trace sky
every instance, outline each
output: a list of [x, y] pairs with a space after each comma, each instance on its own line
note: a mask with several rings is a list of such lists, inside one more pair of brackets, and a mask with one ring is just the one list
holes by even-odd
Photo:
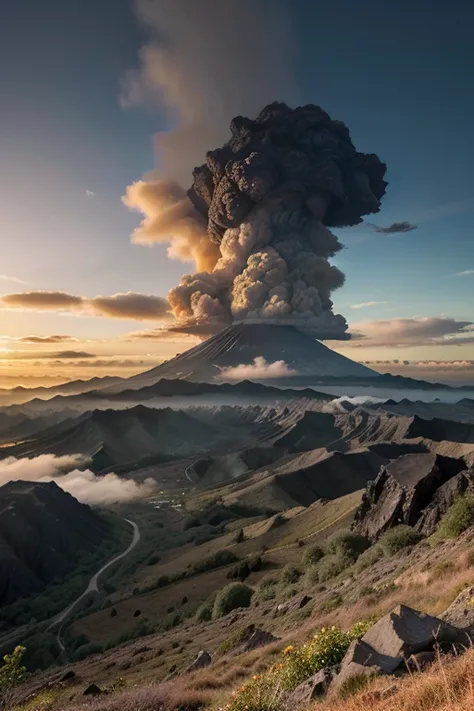
[[[143, 74], [143, 48], [151, 42], [158, 48], [170, 41], [159, 25], [174, 30], [163, 0], [98, 2], [94, 0], [3, 0], [0, 12], [0, 90], [3, 102], [0, 129], [0, 231], [3, 249], [0, 264], [0, 388], [112, 374], [129, 375], [164, 360], [198, 342], [194, 337], [165, 334], [155, 331], [168, 323], [165, 295], [193, 265], [168, 257], [165, 244], [148, 246], [132, 243], [131, 235], [142, 218], [122, 203], [126, 187], [153, 169], [176, 170], [184, 181], [187, 173], [186, 151], [173, 140], [157, 142], [156, 133], [174, 130], [177, 123], [196, 118], [178, 95], [193, 86], [188, 106], [202, 104], [199, 119], [226, 128], [228, 112], [248, 109], [248, 92], [242, 91], [242, 109], [231, 51], [241, 52], [249, 37], [241, 27], [229, 52], [219, 41], [221, 15], [206, 14], [216, 0], [196, 0], [214, 37], [192, 36], [182, 52], [180, 70], [189, 73], [188, 81], [167, 66], [158, 91], [137, 93], [137, 72]], [[474, 381], [474, 133], [472, 129], [474, 49], [471, 36], [474, 8], [467, 1], [415, 0], [333, 0], [332, 4], [305, 0], [252, 0], [249, 7], [258, 7], [260, 20], [252, 29], [276, 65], [264, 67], [271, 85], [281, 95], [273, 98], [321, 105], [331, 116], [346, 122], [357, 150], [376, 153], [387, 165], [388, 188], [380, 212], [366, 221], [384, 227], [407, 221], [417, 229], [383, 234], [367, 224], [335, 231], [346, 248], [333, 261], [347, 275], [345, 285], [333, 294], [336, 311], [344, 315], [354, 336], [350, 343], [326, 342], [338, 351], [381, 370], [458, 382]], [[282, 47], [268, 46], [284, 23], [285, 31]], [[251, 100], [266, 103], [265, 89], [257, 87]], [[24, 297], [39, 290], [55, 293], [51, 298]], [[147, 12], [155, 24], [142, 22]]]

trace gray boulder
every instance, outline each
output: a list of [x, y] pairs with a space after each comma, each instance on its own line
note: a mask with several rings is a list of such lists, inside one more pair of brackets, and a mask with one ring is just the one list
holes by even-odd
[[441, 616], [442, 621], [462, 629], [469, 633], [474, 632], [474, 606], [471, 604], [474, 597], [474, 586], [462, 591], [453, 602]]
[[286, 711], [294, 711], [295, 708], [305, 707], [314, 700], [326, 694], [333, 677], [333, 671], [330, 669], [322, 669], [314, 675], [303, 682], [290, 693], [286, 697], [282, 705]]
[[405, 606], [400, 605], [370, 628], [361, 639], [352, 643], [342, 662], [340, 670], [331, 687], [331, 692], [340, 690], [345, 681], [355, 676], [382, 674], [392, 674], [413, 655], [432, 650], [436, 644], [450, 643], [469, 645], [469, 639], [466, 633], [442, 620], [420, 612]]
[[192, 664], [186, 670], [188, 673], [207, 667], [212, 664], [212, 656], [205, 650], [200, 650], [196, 658]]

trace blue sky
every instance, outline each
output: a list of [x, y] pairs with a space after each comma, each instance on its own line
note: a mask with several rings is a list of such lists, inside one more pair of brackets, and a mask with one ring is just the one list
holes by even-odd
[[[461, 272], [474, 270], [474, 153], [472, 72], [474, 68], [472, 33], [474, 9], [468, 1], [404, 0], [383, 2], [372, 0], [335, 0], [331, 3], [295, 0], [289, 3], [293, 29], [292, 65], [302, 103], [316, 103], [349, 126], [357, 150], [377, 153], [387, 164], [389, 185], [380, 214], [368, 219], [382, 226], [408, 219], [419, 226], [407, 234], [381, 235], [364, 226], [337, 231], [346, 248], [335, 261], [346, 274], [346, 285], [333, 296], [336, 306], [351, 323], [365, 320], [448, 316], [466, 322], [474, 319], [474, 275], [455, 276]], [[0, 274], [24, 281], [24, 285], [0, 278], [0, 294], [35, 289], [59, 290], [85, 296], [131, 291], [164, 296], [190, 266], [167, 259], [164, 245], [148, 248], [130, 244], [130, 234], [140, 219], [120, 202], [126, 186], [154, 167], [152, 134], [166, 127], [168, 119], [161, 106], [124, 109], [119, 104], [120, 83], [128, 69], [137, 65], [137, 56], [148, 35], [138, 22], [130, 0], [99, 1], [95, 0], [3, 0], [0, 15], [0, 86], [3, 117], [0, 124], [0, 169], [2, 256]], [[0, 311], [0, 331], [18, 337], [34, 329], [45, 335], [60, 328], [81, 339], [116, 338], [142, 326], [123, 320], [42, 313]], [[474, 346], [463, 346], [462, 358], [474, 357]], [[387, 302], [352, 310], [351, 306], [364, 302]]]

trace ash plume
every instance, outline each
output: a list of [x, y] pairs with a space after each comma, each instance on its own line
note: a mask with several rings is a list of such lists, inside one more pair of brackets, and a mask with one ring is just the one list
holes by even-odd
[[273, 379], [287, 377], [297, 374], [297, 371], [289, 367], [287, 363], [283, 360], [269, 362], [263, 357], [260, 356], [255, 358], [251, 364], [240, 364], [234, 367], [229, 367], [223, 368], [218, 379], [225, 381], [260, 380]]
[[[284, 102], [269, 103], [254, 120], [235, 114], [244, 111], [253, 117], [264, 103], [275, 96], [297, 104], [297, 92], [289, 67], [290, 41], [284, 1], [272, 3], [272, 12], [259, 0], [203, 0], [198, 7], [194, 0], [174, 0], [171, 6], [162, 0], [140, 0], [137, 5], [140, 17], [152, 31], [152, 42], [142, 49], [140, 71], [128, 75], [123, 103], [130, 105], [152, 95], [167, 106], [171, 116], [177, 117], [176, 128], [156, 138], [160, 172], [127, 188], [124, 204], [143, 213], [144, 220], [131, 239], [139, 243], [170, 242], [169, 257], [196, 262], [197, 273], [185, 275], [178, 286], [170, 291], [168, 299], [177, 321], [176, 329], [208, 334], [232, 323], [245, 320], [294, 325], [322, 338], [348, 338], [345, 318], [333, 313], [332, 292], [344, 283], [344, 274], [328, 261], [343, 247], [329, 228], [362, 223], [362, 216], [378, 212], [385, 189], [385, 166], [375, 155], [356, 152], [345, 124], [331, 119], [319, 106], [307, 105], [292, 109]], [[186, 192], [175, 179], [187, 184], [185, 169], [198, 150], [206, 162], [193, 170], [194, 182]], [[223, 128], [230, 120], [230, 140], [224, 143], [227, 133]]]
[[232, 138], [222, 147], [208, 152], [206, 164], [194, 169], [194, 182], [187, 195], [197, 211], [206, 220], [208, 242], [219, 246], [220, 256], [213, 269], [184, 276], [178, 286], [170, 291], [168, 298], [179, 323], [185, 326], [207, 324], [224, 325], [237, 321], [247, 320], [293, 324], [321, 338], [346, 338], [347, 324], [343, 317], [333, 313], [330, 294], [344, 283], [344, 274], [328, 261], [343, 247], [328, 227], [353, 225], [362, 222], [362, 215], [377, 212], [386, 186], [383, 176], [386, 168], [376, 156], [356, 152], [344, 123], [332, 120], [320, 107], [310, 105], [291, 109], [286, 104], [275, 103], [266, 107], [255, 120], [237, 116], [231, 123]]

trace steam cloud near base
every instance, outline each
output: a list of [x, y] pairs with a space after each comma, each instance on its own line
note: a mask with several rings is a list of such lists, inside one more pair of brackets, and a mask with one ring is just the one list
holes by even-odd
[[257, 356], [251, 364], [241, 364], [235, 367], [230, 367], [222, 369], [219, 379], [225, 381], [260, 380], [287, 377], [298, 374], [297, 371], [289, 367], [285, 361], [281, 360], [273, 362], [267, 362], [265, 358]]
[[30, 459], [10, 457], [0, 462], [0, 487], [11, 481], [19, 481], [46, 482], [55, 481], [57, 485], [83, 503], [95, 505], [121, 503], [143, 498], [151, 494], [156, 487], [155, 479], [149, 478], [141, 482], [123, 479], [112, 472], [103, 476], [97, 476], [89, 469], [81, 470], [77, 468], [87, 465], [88, 460], [79, 454], [63, 456], [56, 456], [52, 454], [44, 454]]

